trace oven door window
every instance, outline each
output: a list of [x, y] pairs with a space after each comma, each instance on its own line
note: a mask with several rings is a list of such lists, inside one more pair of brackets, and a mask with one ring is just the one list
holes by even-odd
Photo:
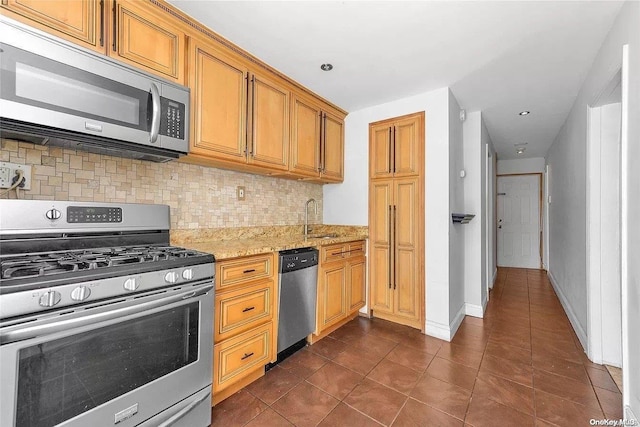
[[195, 302], [190, 304], [109, 326], [24, 348], [19, 351], [18, 394], [17, 398], [16, 425], [34, 427], [55, 425], [109, 401], [198, 360], [199, 303]]

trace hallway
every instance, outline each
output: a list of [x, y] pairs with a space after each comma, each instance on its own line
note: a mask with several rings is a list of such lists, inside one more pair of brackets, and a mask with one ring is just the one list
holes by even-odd
[[622, 404], [620, 391], [605, 367], [588, 362], [544, 271], [500, 268], [484, 319], [466, 317], [451, 344], [423, 335], [413, 329], [380, 320], [356, 319], [316, 344], [301, 351], [270, 371], [265, 376], [212, 409], [212, 426], [315, 426], [376, 426], [383, 425], [404, 426], [437, 425], [506, 426], [589, 425], [589, 419], [618, 419], [622, 417]]

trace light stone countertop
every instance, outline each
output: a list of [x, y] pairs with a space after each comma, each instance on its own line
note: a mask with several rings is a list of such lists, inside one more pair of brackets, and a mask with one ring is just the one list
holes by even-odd
[[[233, 258], [305, 247], [318, 247], [327, 245], [368, 239], [368, 227], [336, 226], [321, 225], [314, 227], [313, 232], [307, 239], [300, 233], [292, 234], [292, 227], [255, 227], [256, 231], [255, 235], [251, 236], [251, 228], [237, 228], [237, 238], [233, 238], [234, 229], [219, 230], [214, 229], [194, 231], [190, 230], [172, 230], [171, 235], [172, 244], [195, 250], [213, 254], [217, 260]], [[315, 238], [311, 236], [336, 234], [336, 237], [324, 238]]]

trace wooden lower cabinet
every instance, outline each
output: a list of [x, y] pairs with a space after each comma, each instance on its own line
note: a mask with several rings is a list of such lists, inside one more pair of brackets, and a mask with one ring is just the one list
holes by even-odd
[[277, 273], [276, 258], [273, 253], [219, 261], [216, 265], [216, 289], [214, 315], [214, 340], [213, 393], [212, 404], [215, 405], [263, 375], [265, 365], [277, 359]]
[[357, 241], [325, 246], [320, 249], [319, 277], [318, 282], [316, 331], [311, 338], [312, 343], [319, 340], [357, 315], [359, 309], [365, 305], [366, 263], [365, 241]]

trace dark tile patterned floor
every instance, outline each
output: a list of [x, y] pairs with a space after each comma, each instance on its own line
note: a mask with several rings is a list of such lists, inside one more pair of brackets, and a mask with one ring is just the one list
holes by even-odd
[[605, 367], [588, 361], [544, 272], [536, 270], [500, 269], [484, 319], [466, 317], [451, 343], [420, 334], [417, 330], [376, 319], [357, 318], [321, 341], [300, 351], [271, 370], [265, 376], [216, 406], [212, 411], [212, 426], [390, 426], [546, 426], [589, 425], [589, 419], [621, 419], [622, 401], [620, 391]]

